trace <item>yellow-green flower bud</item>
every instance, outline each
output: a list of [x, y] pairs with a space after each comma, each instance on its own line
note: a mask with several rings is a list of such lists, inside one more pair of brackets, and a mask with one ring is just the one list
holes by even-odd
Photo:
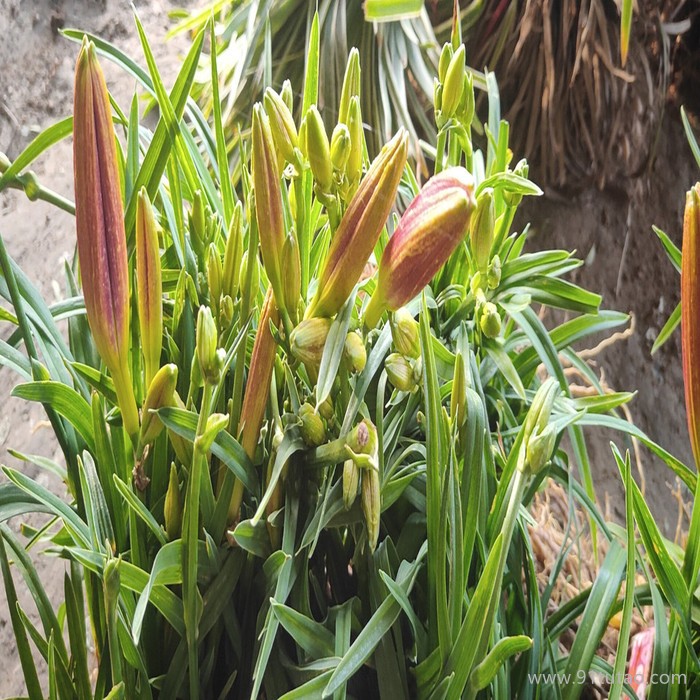
[[402, 354], [396, 353], [392, 353], [385, 359], [385, 368], [390, 382], [397, 390], [410, 392], [416, 390], [417, 384], [414, 375], [414, 370], [410, 363]]
[[502, 271], [500, 258], [498, 255], [494, 255], [489, 265], [487, 275], [487, 283], [489, 289], [496, 289], [500, 283]]
[[525, 470], [531, 475], [536, 475], [547, 464], [551, 457], [556, 442], [557, 434], [555, 427], [550, 424], [545, 427], [541, 433], [534, 430], [527, 442], [526, 451]]
[[[378, 444], [378, 438], [376, 426], [368, 419], [364, 419], [352, 430], [348, 434], [346, 438], [346, 444], [354, 457], [361, 455], [369, 455], [373, 457], [377, 456]], [[363, 467], [364, 463], [357, 466]]]
[[467, 71], [464, 77], [464, 84], [462, 98], [457, 111], [458, 116], [463, 125], [469, 126], [473, 120], [475, 111], [475, 100], [473, 82], [473, 77], [472, 73]]
[[21, 178], [24, 193], [30, 201], [37, 201], [40, 193], [41, 189], [36, 173], [32, 170], [29, 170], [22, 175]]
[[178, 367], [174, 364], [167, 364], [156, 373], [148, 388], [142, 411], [141, 427], [139, 439], [139, 443], [142, 447], [154, 441], [163, 429], [163, 425], [156, 412], [159, 408], [173, 406], [178, 374]]
[[210, 302], [215, 309], [218, 309], [220, 300], [222, 293], [222, 283], [223, 271], [221, 258], [215, 244], [211, 243], [209, 247], [206, 265], [206, 270], [207, 282], [209, 290], [209, 298]]
[[321, 116], [316, 107], [312, 105], [307, 112], [305, 120], [306, 153], [314, 177], [318, 185], [323, 192], [330, 192], [333, 182], [333, 172], [330, 154], [330, 146], [327, 134]]
[[350, 136], [351, 145], [349, 157], [346, 166], [346, 175], [351, 186], [354, 187], [359, 183], [362, 175], [362, 170], [364, 146], [364, 137], [360, 101], [359, 97], [353, 96], [350, 102], [348, 118], [348, 129]]
[[105, 564], [103, 572], [103, 590], [105, 610], [108, 620], [112, 620], [116, 612], [120, 590], [120, 570], [121, 558], [110, 558]]
[[391, 332], [394, 346], [398, 353], [410, 358], [417, 358], [420, 354], [420, 346], [419, 327], [417, 322], [407, 308], [401, 306], [393, 315], [391, 321]]
[[523, 426], [524, 436], [526, 442], [533, 432], [542, 433], [549, 422], [553, 406], [556, 399], [560, 392], [560, 387], [556, 380], [550, 377], [539, 387], [534, 397]]
[[344, 78], [339, 106], [338, 118], [338, 122], [342, 124], [349, 124], [349, 118], [350, 102], [353, 97], [359, 97], [361, 85], [361, 75], [360, 58], [358, 49], [353, 46], [349, 55]]
[[264, 97], [264, 107], [270, 121], [270, 128], [275, 145], [287, 162], [296, 163], [297, 159], [295, 151], [298, 145], [298, 135], [291, 111], [280, 95], [270, 88], [266, 89]]
[[495, 220], [495, 208], [492, 188], [486, 188], [479, 196], [476, 203], [476, 207], [471, 217], [470, 224], [470, 244], [479, 272], [484, 276], [487, 271], [494, 236]]
[[290, 113], [293, 113], [293, 104], [294, 96], [292, 87], [291, 83], [289, 79], [285, 79], [283, 83], [282, 88], [280, 95], [282, 99], [287, 107]]
[[327, 438], [324, 424], [321, 417], [309, 403], [304, 403], [300, 408], [298, 414], [301, 421], [300, 431], [305, 444], [309, 447], [317, 447], [325, 442]]
[[198, 257], [202, 258], [207, 238], [207, 222], [205, 202], [201, 190], [196, 190], [193, 197], [192, 208], [189, 215], [190, 240], [194, 251]]
[[381, 493], [379, 475], [377, 468], [364, 469], [361, 478], [361, 500], [367, 533], [367, 537], [370, 551], [374, 551], [378, 541], [380, 527], [381, 507]]
[[144, 359], [144, 378], [146, 387], [150, 385], [159, 366], [162, 347], [163, 324], [162, 305], [162, 278], [160, 258], [158, 230], [153, 210], [145, 188], [142, 188], [138, 195], [136, 214], [136, 232], [135, 245], [137, 301], [141, 347]]
[[349, 129], [345, 124], [339, 123], [335, 128], [332, 135], [330, 148], [331, 160], [334, 169], [343, 173], [350, 157], [351, 149], [351, 141]]
[[[522, 200], [523, 195], [519, 193], [514, 193], [503, 189], [503, 199], [506, 204], [511, 207], [517, 207]], [[529, 174], [529, 168], [527, 160], [523, 159], [518, 162], [513, 170], [514, 174], [524, 178], [527, 178]]]
[[257, 256], [252, 256], [249, 261], [248, 251], [247, 250], [242, 254], [240, 277], [241, 284], [245, 283], [247, 279], [249, 270], [248, 271], [249, 263], [252, 268], [251, 273], [250, 287], [253, 291], [259, 289], [260, 279], [260, 274], [258, 260]]
[[318, 407], [318, 410], [321, 416], [328, 422], [333, 422], [335, 418], [334, 406], [332, 400], [329, 395]]
[[361, 336], [356, 331], [351, 331], [346, 336], [344, 348], [345, 356], [352, 371], [356, 373], [362, 372], [366, 364], [367, 355], [365, 346]]
[[448, 69], [454, 54], [454, 50], [450, 42], [443, 45], [439, 61], [438, 70], [438, 78], [440, 83], [444, 83]]
[[466, 61], [464, 45], [461, 45], [451, 58], [449, 65], [445, 74], [445, 78], [442, 82], [443, 88], [442, 94], [441, 115], [444, 120], [450, 119], [455, 113], [461, 101], [464, 87], [464, 78]]
[[501, 328], [501, 317], [495, 304], [491, 302], [486, 302], [481, 309], [479, 322], [482, 333], [488, 338], [496, 338], [500, 334]]
[[282, 269], [284, 273], [283, 285], [284, 295], [284, 304], [290, 315], [292, 321], [296, 321], [297, 317], [297, 310], [301, 293], [301, 269], [300, 256], [298, 244], [295, 236], [290, 232], [286, 237], [282, 253]]
[[196, 356], [202, 376], [205, 382], [212, 384], [218, 384], [223, 364], [223, 360], [218, 351], [218, 332], [211, 311], [208, 307], [201, 306], [198, 314], [196, 330]]
[[319, 368], [325, 344], [331, 325], [331, 320], [326, 318], [312, 318], [303, 321], [293, 330], [290, 336], [291, 350], [296, 359], [313, 368]]
[[170, 542], [180, 537], [183, 509], [177, 470], [175, 463], [171, 463], [168, 488], [166, 493], [164, 505], [164, 516], [166, 533]]
[[353, 459], [347, 459], [344, 463], [343, 470], [342, 485], [343, 501], [345, 509], [349, 510], [356, 499], [360, 480], [360, 470]]
[[221, 283], [221, 294], [229, 296], [232, 300], [236, 298], [239, 285], [239, 276], [243, 251], [243, 240], [242, 223], [243, 219], [242, 210], [242, 205], [239, 200], [235, 206], [228, 233], [224, 254]]
[[220, 325], [222, 330], [228, 329], [233, 321], [234, 311], [234, 303], [230, 296], [226, 295], [221, 297], [219, 317]]
[[195, 442], [195, 446], [200, 452], [204, 454], [208, 453], [219, 433], [226, 428], [229, 422], [229, 416], [225, 414], [214, 413], [209, 416], [203, 433], [196, 438]]

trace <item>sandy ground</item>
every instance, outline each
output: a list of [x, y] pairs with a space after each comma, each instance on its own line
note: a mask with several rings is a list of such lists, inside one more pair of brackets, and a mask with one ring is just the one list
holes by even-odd
[[[683, 405], [679, 342], [676, 336], [656, 358], [649, 356], [653, 339], [678, 299], [678, 278], [651, 230], [652, 223], [661, 226], [679, 243], [684, 192], [698, 177], [678, 121], [669, 109], [668, 132], [661, 137], [655, 167], [643, 177], [602, 193], [591, 189], [570, 199], [551, 198], [530, 202], [524, 214], [533, 222], [533, 247], [559, 246], [576, 249], [589, 262], [576, 274], [579, 282], [605, 295], [605, 307], [634, 312], [636, 323], [633, 336], [606, 349], [595, 360], [614, 389], [640, 389], [630, 409], [637, 424], [684, 461], [691, 463]], [[0, 149], [14, 159], [37, 132], [70, 112], [76, 45], [57, 35], [56, 26], [73, 26], [98, 32], [141, 61], [142, 55], [128, 2], [113, 0], [0, 0]], [[62, 267], [64, 258], [73, 254], [74, 238], [73, 218], [41, 203], [29, 203], [21, 192], [0, 193], [0, 231], [12, 255], [49, 301], [61, 296], [64, 288]], [[8, 448], [60, 459], [41, 408], [8, 397], [17, 378], [6, 370], [0, 370], [0, 462], [21, 469], [51, 487], [60, 488], [46, 475], [10, 456]], [[135, 2], [168, 85], [172, 82], [184, 43], [162, 41], [169, 24], [167, 11], [189, 4], [184, 0]], [[657, 519], [667, 533], [674, 533], [678, 505], [672, 494], [673, 476], [660, 462], [645, 454], [643, 459], [646, 491]], [[610, 434], [591, 434], [591, 459], [601, 500], [608, 499], [612, 515], [620, 516], [623, 506], [622, 490], [609, 447]], [[0, 697], [21, 694], [24, 688], [3, 590], [0, 586], [0, 648], [5, 659], [0, 667]], [[72, 153], [68, 140], [54, 148], [33, 167], [43, 184], [67, 196], [72, 193]], [[61, 600], [63, 564], [36, 553], [37, 566], [52, 598]], [[108, 82], [118, 102], [126, 109], [134, 89], [133, 82], [111, 66], [105, 65]], [[33, 611], [27, 595], [21, 595], [22, 604]]]

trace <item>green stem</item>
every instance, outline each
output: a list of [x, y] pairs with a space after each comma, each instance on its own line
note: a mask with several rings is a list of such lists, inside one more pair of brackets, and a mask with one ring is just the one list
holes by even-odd
[[435, 174], [437, 174], [443, 170], [444, 156], [445, 147], [446, 143], [446, 133], [444, 129], [442, 129], [438, 132], [437, 139], [436, 149], [435, 168]]

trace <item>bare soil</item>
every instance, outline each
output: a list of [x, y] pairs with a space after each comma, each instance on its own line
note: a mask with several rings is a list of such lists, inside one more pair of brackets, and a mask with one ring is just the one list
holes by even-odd
[[[602, 192], [590, 189], [571, 197], [550, 195], [527, 204], [522, 220], [533, 221], [531, 248], [575, 248], [587, 262], [576, 274], [576, 281], [604, 295], [604, 306], [633, 313], [635, 333], [603, 350], [594, 358], [609, 385], [617, 390], [639, 390], [630, 408], [636, 424], [686, 463], [692, 463], [685, 422], [679, 340], [676, 335], [653, 359], [650, 354], [652, 342], [678, 300], [678, 278], [650, 227], [656, 223], [680, 244], [684, 193], [699, 176], [684, 138], [675, 108], [669, 108], [652, 169], [637, 180], [620, 182]], [[60, 26], [73, 26], [99, 33], [142, 62], [142, 54], [134, 27], [130, 2], [115, 0], [0, 0], [0, 149], [14, 159], [35, 134], [71, 111], [73, 70], [77, 46], [56, 33]], [[72, 217], [42, 203], [29, 203], [21, 192], [0, 193], [0, 231], [11, 254], [49, 301], [64, 294], [63, 260], [73, 254], [75, 235]], [[41, 408], [9, 397], [17, 377], [7, 370], [0, 370], [0, 463], [17, 468], [57, 490], [61, 485], [30, 465], [13, 458], [8, 449], [61, 459]], [[172, 81], [185, 44], [163, 41], [169, 25], [167, 11], [189, 4], [186, 0], [135, 1], [168, 86]], [[663, 531], [674, 536], [679, 504], [671, 492], [677, 485], [672, 473], [657, 459], [643, 452], [643, 470], [646, 494]], [[627, 445], [619, 436], [591, 433], [590, 454], [600, 501], [609, 503], [612, 517], [623, 515], [623, 492], [608, 441], [612, 438], [623, 448]], [[3, 589], [0, 585], [0, 697], [22, 694], [24, 687]], [[69, 197], [72, 193], [72, 145], [65, 140], [33, 166], [43, 184]], [[61, 600], [63, 563], [37, 552], [36, 565], [52, 599]], [[133, 93], [134, 83], [105, 61], [107, 80], [118, 102], [126, 108]], [[31, 600], [16, 576], [22, 606], [33, 613]]]

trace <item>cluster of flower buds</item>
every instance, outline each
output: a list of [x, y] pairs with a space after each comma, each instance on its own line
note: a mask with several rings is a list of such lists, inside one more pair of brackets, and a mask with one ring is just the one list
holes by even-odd
[[532, 476], [540, 472], [550, 460], [556, 443], [557, 433], [555, 426], [550, 423], [550, 419], [554, 403], [560, 392], [559, 383], [553, 378], [549, 378], [538, 388], [523, 425], [522, 432], [523, 437], [518, 456], [517, 467], [523, 473]]
[[221, 380], [221, 373], [225, 359], [225, 351], [218, 347], [218, 330], [209, 307], [201, 306], [198, 313], [196, 329], [196, 358], [203, 382], [216, 386]]
[[292, 114], [292, 91], [290, 82], [286, 80], [281, 94], [276, 93], [271, 87], [266, 89], [263, 102], [269, 120], [272, 138], [277, 151], [279, 171], [281, 173], [287, 163], [293, 166], [297, 173], [301, 171], [302, 163], [302, 157], [299, 148], [299, 138]]
[[352, 506], [359, 490], [361, 494], [361, 502], [370, 550], [374, 551], [378, 542], [381, 511], [381, 488], [379, 474], [378, 449], [379, 442], [376, 427], [368, 419], [364, 419], [346, 437], [346, 450], [348, 457], [343, 466], [343, 499], [346, 510]]
[[430, 179], [406, 210], [384, 251], [379, 266], [377, 287], [365, 312], [365, 324], [369, 329], [375, 326], [384, 310], [396, 310], [407, 303], [421, 291], [441, 268], [465, 237], [474, 207], [474, 183], [471, 174], [462, 167], [454, 167], [443, 171]]
[[317, 447], [325, 443], [327, 438], [326, 427], [323, 419], [319, 412], [316, 412], [314, 408], [309, 402], [302, 404], [298, 412], [298, 416], [301, 422], [300, 431], [305, 444], [309, 447]]
[[385, 363], [385, 368], [389, 380], [394, 387], [400, 391], [414, 392], [419, 385], [422, 375], [422, 363], [420, 355], [420, 340], [418, 323], [407, 308], [401, 307], [390, 316], [390, 325], [393, 343], [396, 351], [387, 356]]
[[442, 128], [450, 119], [455, 119], [464, 127], [468, 127], [473, 120], [475, 108], [475, 101], [472, 74], [466, 68], [466, 56], [464, 44], [455, 51], [451, 43], [446, 43], [443, 47], [439, 62], [438, 77], [434, 85], [434, 103], [437, 128]]
[[422, 361], [420, 357], [416, 359], [411, 359], [399, 353], [390, 353], [385, 360], [385, 369], [389, 380], [394, 387], [400, 391], [411, 392], [415, 392], [420, 384], [422, 376]]

